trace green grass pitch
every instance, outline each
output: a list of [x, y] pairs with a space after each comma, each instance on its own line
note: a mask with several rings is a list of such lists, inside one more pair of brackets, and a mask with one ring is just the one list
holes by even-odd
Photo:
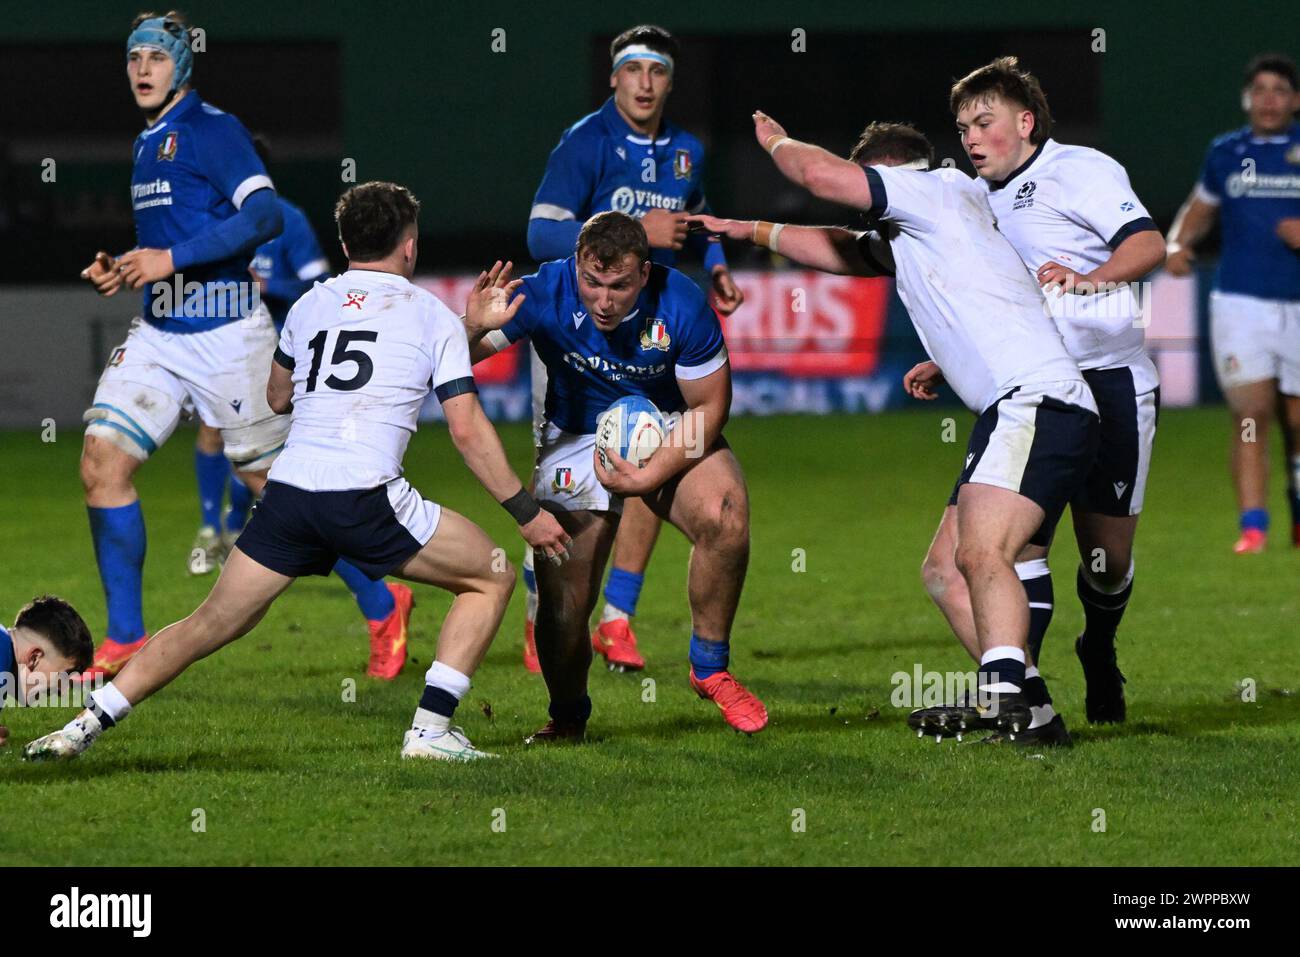
[[[1083, 618], [1074, 593], [1074, 543], [1066, 520], [1053, 553], [1057, 608], [1042, 667], [1077, 742], [1071, 751], [1033, 752], [916, 740], [890, 701], [892, 673], [970, 668], [919, 584], [919, 565], [963, 454], [966, 417], [954, 409], [921, 409], [876, 417], [741, 419], [727, 428], [752, 490], [752, 562], [733, 640], [734, 671], [768, 703], [771, 727], [752, 739], [732, 732], [686, 685], [685, 541], [668, 528], [653, 559], [637, 623], [650, 668], [635, 677], [592, 668], [593, 739], [583, 747], [527, 751], [521, 740], [545, 720], [544, 685], [521, 667], [522, 587], [458, 717], [475, 742], [503, 758], [466, 767], [398, 760], [399, 742], [418, 696], [446, 598], [418, 585], [410, 664], [391, 685], [365, 679], [366, 629], [340, 580], [300, 580], [252, 634], [194, 667], [71, 765], [24, 765], [17, 746], [67, 721], [69, 710], [5, 709], [12, 745], [0, 750], [0, 865], [35, 864], [678, 864], [1291, 864], [1300, 815], [1300, 766], [1295, 752], [1300, 720], [1300, 553], [1285, 543], [1280, 468], [1273, 493], [1276, 539], [1264, 556], [1234, 557], [1235, 516], [1227, 472], [1227, 415], [1219, 408], [1164, 413], [1138, 546], [1136, 592], [1120, 635], [1121, 663], [1128, 676], [1129, 724], [1094, 730], [1082, 719], [1083, 681], [1071, 645]], [[47, 445], [35, 434], [1, 435], [0, 608], [6, 620], [35, 592], [52, 591], [73, 601], [99, 633], [104, 613], [76, 472], [80, 435], [71, 429]], [[184, 566], [197, 519], [191, 433], [181, 431], [139, 475], [150, 538], [145, 581], [146, 622], [155, 630], [196, 608], [213, 581], [186, 577]], [[521, 547], [508, 518], [471, 479], [439, 426], [426, 427], [407, 452], [408, 477], [426, 494], [475, 519], [515, 557]], [[520, 471], [530, 452], [526, 427], [502, 429]], [[957, 445], [941, 442], [945, 415], [964, 423]], [[1255, 701], [1242, 701], [1242, 680], [1254, 681]], [[345, 680], [356, 680], [355, 702], [344, 701]], [[791, 570], [803, 548], [807, 571]]]

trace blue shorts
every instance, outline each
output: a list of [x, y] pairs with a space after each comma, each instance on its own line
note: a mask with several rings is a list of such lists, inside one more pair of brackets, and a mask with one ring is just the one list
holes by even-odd
[[345, 559], [373, 580], [379, 580], [416, 554], [435, 533], [440, 517], [440, 505], [425, 500], [400, 476], [382, 486], [364, 490], [308, 491], [281, 482], [269, 481], [236, 545], [242, 552], [266, 568], [287, 576], [328, 575], [340, 557]]

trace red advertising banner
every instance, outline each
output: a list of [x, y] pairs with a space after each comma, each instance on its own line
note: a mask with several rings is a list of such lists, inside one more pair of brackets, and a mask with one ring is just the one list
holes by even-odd
[[872, 375], [880, 361], [892, 282], [886, 278], [866, 278], [831, 275], [813, 271], [792, 270], [773, 272], [739, 272], [734, 277], [746, 300], [736, 313], [722, 319], [732, 368], [736, 372], [774, 372], [793, 377], [856, 377]]

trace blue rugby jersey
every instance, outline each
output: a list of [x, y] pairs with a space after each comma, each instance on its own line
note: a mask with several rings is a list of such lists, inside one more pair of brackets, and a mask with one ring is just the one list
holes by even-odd
[[702, 292], [688, 277], [669, 267], [652, 264], [650, 278], [631, 313], [610, 333], [602, 332], [589, 315], [578, 294], [575, 259], [546, 262], [535, 274], [525, 277], [520, 292], [527, 295], [517, 315], [500, 330], [511, 343], [528, 337], [548, 370], [545, 412], [547, 420], [570, 434], [594, 434], [597, 416], [622, 396], [633, 395], [646, 397], [665, 413], [685, 411], [686, 405], [676, 380], [704, 378], [728, 363], [720, 322]]
[[276, 197], [283, 216], [283, 228], [280, 234], [258, 247], [250, 266], [268, 285], [262, 295], [277, 326], [282, 327], [290, 306], [317, 281], [329, 278], [329, 262], [322, 250], [307, 218], [301, 208], [282, 197]]
[[[705, 149], [695, 136], [665, 121], [653, 140], [632, 129], [620, 115], [612, 97], [599, 109], [568, 128], [550, 155], [530, 213], [530, 219], [584, 222], [597, 213], [613, 209], [639, 219], [654, 208], [687, 213], [709, 212], [702, 181]], [[652, 261], [671, 266], [676, 262], [677, 253], [670, 249], [651, 249]], [[705, 266], [726, 263], [719, 243], [710, 243]]]
[[[250, 194], [274, 186], [255, 150], [250, 135], [238, 119], [206, 103], [192, 90], [156, 124], [140, 133], [133, 147], [134, 164], [131, 189], [138, 247], [170, 249], [233, 217]], [[174, 280], [146, 284], [143, 293], [143, 318], [166, 331], [191, 332], [213, 328], [238, 319], [252, 311], [251, 296], [236, 293], [229, 283], [251, 284], [248, 252], [217, 262], [197, 264], [175, 263], [184, 285], [201, 282], [204, 288], [199, 295], [175, 295]], [[155, 297], [164, 297], [157, 311], [154, 307]]]
[[1218, 205], [1222, 231], [1222, 252], [1215, 278], [1215, 290], [1275, 300], [1300, 300], [1300, 253], [1287, 247], [1274, 231], [1280, 218], [1300, 217], [1300, 123], [1293, 123], [1284, 134], [1258, 138], [1248, 126], [1216, 138], [1207, 152], [1197, 192], [1200, 199]]

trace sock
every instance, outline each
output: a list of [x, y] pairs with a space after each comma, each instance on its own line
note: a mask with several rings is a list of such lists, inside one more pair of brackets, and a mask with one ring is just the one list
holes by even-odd
[[1108, 590], [1094, 580], [1083, 565], [1079, 566], [1076, 582], [1077, 592], [1085, 611], [1085, 625], [1081, 646], [1088, 654], [1108, 658], [1113, 652], [1116, 633], [1132, 591], [1134, 568], [1132, 561], [1124, 580], [1117, 586]]
[[644, 575], [630, 572], [617, 568], [612, 568], [604, 592], [607, 603], [602, 618], [602, 623], [619, 618], [631, 618], [635, 616], [636, 607], [644, 581]]
[[1288, 494], [1293, 527], [1300, 527], [1300, 455], [1295, 455], [1290, 460], [1290, 479], [1288, 483]]
[[129, 644], [145, 635], [142, 611], [142, 572], [146, 549], [146, 534], [141, 505], [138, 500], [128, 505], [112, 508], [87, 507], [95, 553], [108, 610], [107, 638]]
[[246, 523], [253, 500], [252, 492], [244, 482], [232, 470], [229, 481], [230, 510], [226, 517], [226, 530], [232, 532], [237, 532], [242, 530]]
[[450, 728], [450, 721], [461, 699], [470, 689], [471, 681], [468, 676], [441, 662], [435, 661], [426, 672], [425, 680], [426, 685], [412, 723], [413, 728], [441, 733]]
[[1027, 638], [1027, 648], [1031, 659], [1039, 662], [1043, 640], [1053, 617], [1054, 596], [1052, 579], [1046, 558], [1015, 563], [1015, 570], [1025, 589], [1029, 605], [1029, 630]]
[[523, 563], [523, 577], [526, 590], [526, 620], [530, 623], [535, 623], [538, 604], [538, 597], [536, 579], [534, 567], [534, 556], [532, 548], [527, 547]]
[[729, 663], [729, 641], [712, 641], [704, 639], [693, 633], [690, 640], [689, 658], [692, 670], [698, 679], [704, 680], [719, 672], [727, 670]]
[[217, 529], [221, 528], [221, 511], [227, 478], [231, 475], [230, 465], [223, 452], [213, 454], [205, 453], [196, 447], [194, 461], [200, 502], [202, 525]]
[[1053, 703], [1046, 684], [1037, 666], [1028, 666], [1025, 671], [1025, 678], [1022, 687], [1022, 691], [1030, 707], [1049, 706]]
[[339, 559], [333, 569], [346, 584], [351, 591], [364, 617], [370, 621], [381, 621], [391, 614], [396, 606], [391, 592], [383, 580], [374, 581], [346, 560]]
[[1242, 510], [1240, 517], [1240, 527], [1242, 531], [1253, 529], [1266, 533], [1269, 528], [1269, 514], [1267, 509], [1261, 508]]
[[132, 706], [116, 687], [112, 681], [89, 694], [86, 700], [86, 708], [94, 714], [104, 728], [112, 727], [131, 712]]
[[572, 724], [577, 723], [584, 723], [589, 719], [592, 709], [590, 697], [584, 694], [581, 698], [567, 702], [559, 702], [552, 700], [548, 706], [548, 714], [554, 721]]
[[978, 686], [980, 691], [987, 693], [1014, 693], [1022, 691], [1026, 673], [1026, 658], [1024, 650], [1013, 646], [997, 646], [984, 652], [981, 658], [978, 676]]

